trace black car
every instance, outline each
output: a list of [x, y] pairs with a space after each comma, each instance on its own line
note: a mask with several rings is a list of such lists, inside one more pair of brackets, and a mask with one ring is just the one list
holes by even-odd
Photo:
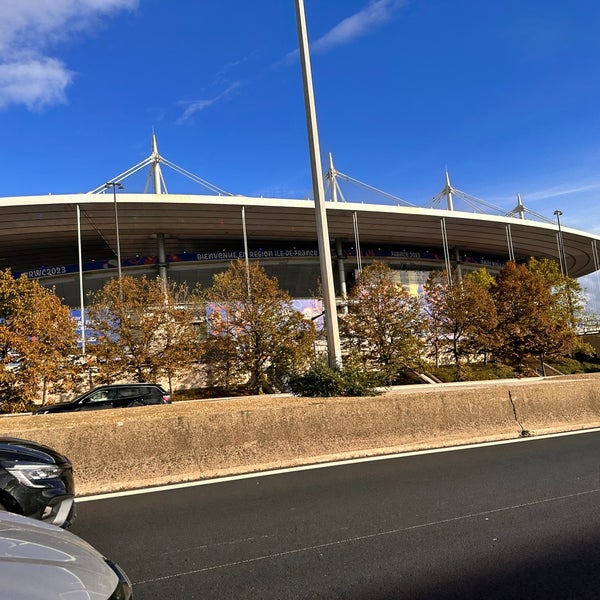
[[44, 406], [34, 411], [34, 415], [63, 412], [106, 409], [113, 408], [122, 408], [147, 405], [172, 404], [171, 395], [159, 385], [146, 383], [131, 383], [129, 384], [117, 384], [100, 386], [91, 391], [84, 394], [72, 401]]
[[72, 465], [68, 458], [48, 447], [32, 441], [9, 437], [0, 437], [0, 510], [5, 510], [44, 521], [57, 526], [69, 527], [75, 515], [75, 494]]

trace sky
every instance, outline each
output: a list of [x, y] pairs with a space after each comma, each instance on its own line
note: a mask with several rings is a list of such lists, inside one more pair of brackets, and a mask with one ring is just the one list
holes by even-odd
[[[551, 218], [560, 209], [562, 225], [600, 234], [600, 35], [600, 3], [595, 0], [503, 0], [304, 0], [309, 40], [323, 170], [330, 152], [338, 171], [416, 205], [425, 206], [443, 187], [446, 168], [454, 187], [508, 211], [516, 206], [518, 192], [527, 208]], [[150, 156], [152, 131], [156, 132], [160, 155], [230, 193], [251, 196], [302, 198], [313, 197], [294, 0], [18, 0], [0, 0], [0, 197], [88, 192]], [[206, 193], [200, 186], [163, 167], [169, 193]], [[346, 200], [390, 203], [390, 198], [369, 196], [359, 186], [341, 183]], [[146, 171], [125, 182], [126, 191], [143, 192]]]

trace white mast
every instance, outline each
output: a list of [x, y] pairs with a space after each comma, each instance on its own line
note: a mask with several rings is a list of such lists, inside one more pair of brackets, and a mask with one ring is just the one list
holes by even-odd
[[150, 158], [151, 158], [151, 168], [153, 179], [153, 190], [155, 194], [160, 194], [164, 193], [161, 181], [162, 181], [162, 175], [160, 165], [160, 160], [161, 158], [158, 152], [156, 136], [153, 130], [152, 139], [152, 150]]
[[453, 200], [452, 193], [453, 189], [450, 183], [448, 169], [446, 168], [445, 174], [446, 184], [444, 192], [447, 197], [447, 202], [448, 210], [453, 211]]
[[337, 195], [337, 189], [336, 172], [334, 168], [333, 161], [332, 153], [330, 151], [329, 156], [329, 172], [328, 174], [330, 183], [331, 193], [331, 202], [338, 202]]
[[525, 209], [519, 192], [517, 195], [517, 199], [518, 203], [517, 206], [517, 210], [520, 219], [525, 219], [524, 213]]

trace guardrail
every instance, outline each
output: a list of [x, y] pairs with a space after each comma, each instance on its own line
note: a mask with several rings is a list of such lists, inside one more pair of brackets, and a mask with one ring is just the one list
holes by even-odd
[[157, 485], [346, 458], [519, 437], [525, 431], [532, 434], [600, 426], [600, 374], [469, 383], [417, 385], [395, 388], [379, 396], [364, 398], [301, 398], [286, 396], [262, 396], [198, 402], [193, 400], [170, 405], [34, 416], [22, 415], [0, 420], [0, 434], [21, 437], [47, 444], [70, 457], [73, 463], [78, 494], [82, 495]]

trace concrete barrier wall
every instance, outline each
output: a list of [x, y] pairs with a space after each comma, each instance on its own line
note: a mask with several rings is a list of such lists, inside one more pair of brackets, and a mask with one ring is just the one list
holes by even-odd
[[600, 426], [600, 375], [480, 383], [409, 386], [370, 398], [304, 398], [264, 396], [213, 401], [180, 402], [173, 405], [37, 416], [25, 415], [0, 419], [0, 435], [10, 435], [40, 441], [64, 453], [73, 460], [78, 495], [83, 495], [219, 476], [345, 458], [516, 437], [525, 429], [535, 433]]

